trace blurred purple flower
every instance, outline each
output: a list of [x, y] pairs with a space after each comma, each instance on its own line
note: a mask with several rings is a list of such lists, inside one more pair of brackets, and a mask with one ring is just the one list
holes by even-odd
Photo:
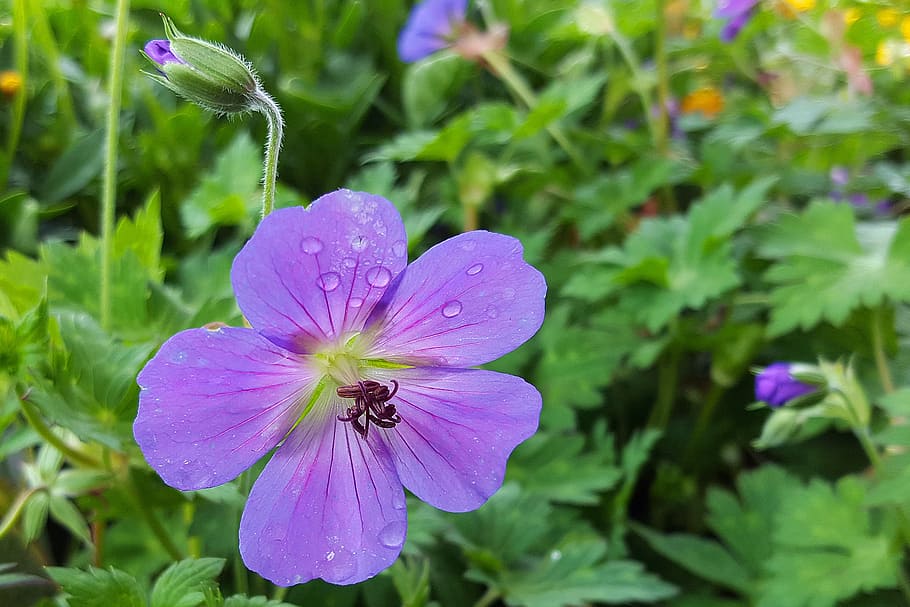
[[776, 362], [764, 368], [755, 378], [755, 394], [756, 400], [763, 401], [772, 407], [778, 407], [795, 398], [814, 391], [815, 387], [796, 380], [791, 374], [792, 364], [783, 362]]
[[154, 62], [161, 66], [171, 63], [176, 63], [185, 64], [186, 62], [171, 51], [171, 44], [169, 40], [164, 39], [162, 40], [152, 40], [147, 43], [144, 48], [145, 54]]
[[721, 32], [721, 39], [725, 42], [730, 42], [737, 36], [741, 29], [745, 26], [752, 14], [754, 7], [758, 4], [759, 0], [719, 0], [713, 16], [718, 19], [724, 19], [727, 21]]
[[398, 51], [400, 59], [407, 63], [416, 62], [438, 51], [451, 46], [466, 18], [467, 0], [424, 0], [413, 8], [405, 25], [398, 38]]
[[407, 238], [401, 218], [391, 202], [376, 195], [340, 190], [321, 197], [308, 208], [279, 209], [266, 217], [233, 262], [231, 277], [239, 307], [253, 328], [187, 329], [168, 340], [139, 375], [140, 401], [133, 432], [148, 462], [171, 487], [192, 491], [228, 482], [278, 446], [253, 487], [240, 523], [240, 550], [246, 566], [279, 585], [292, 585], [318, 577], [335, 584], [359, 583], [389, 566], [399, 555], [406, 535], [405, 486], [420, 499], [446, 511], [461, 512], [479, 508], [501, 485], [509, 453], [537, 429], [541, 400], [539, 392], [519, 377], [474, 368], [512, 351], [535, 333], [543, 321], [546, 286], [543, 276], [523, 260], [521, 244], [513, 237], [482, 231], [467, 232], [434, 246], [407, 268]]

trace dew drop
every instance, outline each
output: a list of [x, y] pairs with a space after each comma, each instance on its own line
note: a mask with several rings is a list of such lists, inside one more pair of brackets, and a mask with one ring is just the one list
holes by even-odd
[[319, 276], [317, 280], [317, 286], [327, 292], [333, 291], [340, 285], [340, 277], [338, 273], [334, 272], [326, 272]]
[[368, 241], [363, 235], [359, 235], [354, 237], [351, 241], [350, 245], [352, 250], [356, 252], [361, 252], [366, 248]]
[[407, 250], [407, 246], [406, 241], [400, 240], [394, 243], [392, 247], [393, 254], [397, 257], [402, 257], [406, 254]]
[[474, 276], [480, 273], [483, 269], [483, 264], [478, 263], [473, 265], [466, 270], [467, 275]]
[[503, 298], [504, 299], [509, 300], [514, 298], [515, 296], [515, 290], [511, 288], [508, 288], [504, 289], [502, 294]]
[[326, 568], [324, 578], [327, 581], [334, 583], [340, 583], [350, 578], [356, 573], [357, 567], [353, 554], [345, 550], [337, 552], [329, 552], [326, 556]]
[[393, 507], [398, 510], [406, 509], [406, 499], [403, 493], [400, 493], [395, 495], [391, 502]]
[[468, 239], [460, 243], [460, 248], [465, 251], [473, 251], [476, 247], [476, 241]]
[[497, 317], [499, 313], [498, 309], [495, 306], [491, 305], [485, 309], [485, 313], [487, 317], [493, 319]]
[[381, 288], [387, 286], [391, 280], [392, 274], [386, 267], [377, 266], [367, 271], [365, 276], [368, 283], [372, 286]]
[[336, 555], [334, 551], [331, 551], [325, 554], [326, 561], [327, 561], [331, 562], [335, 557]]
[[441, 311], [442, 315], [447, 318], [453, 318], [457, 316], [461, 313], [463, 307], [461, 303], [455, 299], [444, 304]]
[[323, 242], [316, 237], [308, 236], [301, 241], [301, 250], [307, 254], [314, 255], [318, 253], [323, 249]]
[[345, 257], [342, 261], [344, 267], [349, 268], [353, 268], [357, 265], [357, 261], [355, 258], [349, 257]]
[[378, 539], [383, 546], [390, 548], [399, 548], [404, 542], [406, 534], [406, 523], [403, 521], [393, 521], [384, 527], [378, 534]]
[[364, 301], [362, 298], [357, 297], [353, 297], [349, 300], [348, 304], [350, 308], [359, 308], [363, 305]]

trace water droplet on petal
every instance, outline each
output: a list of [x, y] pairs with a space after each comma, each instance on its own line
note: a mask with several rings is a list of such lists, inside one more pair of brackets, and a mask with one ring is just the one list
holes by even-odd
[[332, 583], [340, 583], [350, 578], [356, 573], [357, 565], [353, 554], [346, 550], [340, 550], [337, 552], [329, 552], [326, 556], [326, 565], [324, 575], [325, 580]]
[[455, 299], [444, 304], [441, 310], [442, 315], [447, 318], [453, 318], [457, 316], [461, 313], [463, 307], [461, 303]]
[[354, 308], [361, 308], [364, 302], [365, 301], [361, 298], [357, 297], [352, 297], [349, 301], [348, 303], [349, 307]]
[[398, 493], [400, 494], [396, 494], [392, 500], [392, 507], [398, 510], [406, 509], [406, 499], [403, 493]]
[[473, 239], [468, 239], [460, 242], [460, 248], [465, 251], [473, 251], [476, 247], [476, 243]]
[[394, 243], [392, 247], [393, 254], [397, 257], [402, 257], [406, 254], [407, 250], [407, 246], [406, 241], [400, 240]]
[[378, 534], [378, 539], [383, 546], [390, 548], [399, 548], [404, 542], [406, 534], [406, 523], [403, 521], [393, 521], [384, 527]]
[[514, 298], [515, 294], [515, 290], [511, 288], [507, 288], [503, 290], [503, 299], [509, 300]]
[[351, 249], [356, 252], [361, 252], [366, 248], [368, 241], [364, 236], [360, 235], [354, 237], [351, 241]]
[[314, 255], [318, 253], [323, 249], [323, 242], [316, 237], [308, 236], [301, 241], [301, 250], [307, 254]]
[[487, 317], [492, 319], [497, 317], [499, 313], [498, 309], [494, 306], [490, 304], [485, 310]]
[[478, 263], [473, 265], [466, 270], [467, 275], [474, 276], [480, 273], [483, 269], [483, 264]]
[[335, 557], [336, 556], [334, 551], [331, 551], [325, 554], [326, 561], [332, 561]]
[[367, 271], [365, 276], [368, 283], [372, 286], [381, 288], [387, 286], [391, 280], [391, 272], [385, 267], [378, 266]]
[[342, 261], [344, 267], [349, 268], [354, 268], [357, 264], [357, 260], [351, 257], [345, 257]]
[[326, 272], [319, 276], [316, 282], [319, 287], [326, 292], [330, 292], [336, 289], [340, 283], [340, 277], [338, 273], [334, 272]]

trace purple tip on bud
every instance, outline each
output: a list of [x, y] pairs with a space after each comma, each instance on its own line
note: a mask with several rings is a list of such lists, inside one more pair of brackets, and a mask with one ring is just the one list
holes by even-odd
[[791, 374], [791, 363], [779, 362], [768, 366], [757, 375], [755, 381], [755, 395], [757, 400], [763, 401], [772, 407], [779, 407], [793, 399], [816, 390], [815, 387], [796, 380]]
[[171, 51], [171, 44], [169, 40], [164, 39], [162, 40], [151, 40], [145, 45], [144, 50], [147, 56], [153, 61], [161, 66], [171, 63], [177, 63], [184, 64], [185, 62]]

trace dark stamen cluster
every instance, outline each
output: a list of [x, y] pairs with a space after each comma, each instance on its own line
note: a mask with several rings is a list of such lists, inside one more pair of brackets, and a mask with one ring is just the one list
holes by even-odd
[[392, 390], [378, 382], [370, 380], [364, 380], [351, 385], [338, 387], [336, 392], [339, 397], [354, 399], [355, 403], [353, 407], [348, 407], [345, 414], [336, 416], [339, 421], [351, 423], [353, 427], [363, 438], [367, 438], [370, 422], [382, 428], [392, 428], [401, 422], [401, 417], [397, 414], [395, 404], [385, 404], [394, 397], [398, 390], [399, 386], [397, 380], [390, 380], [393, 385]]

